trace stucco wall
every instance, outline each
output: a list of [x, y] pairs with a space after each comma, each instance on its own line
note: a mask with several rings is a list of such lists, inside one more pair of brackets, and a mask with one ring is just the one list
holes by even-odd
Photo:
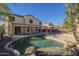
[[[31, 16], [25, 16], [25, 20], [23, 17], [15, 16], [14, 15], [15, 19], [14, 23], [25, 24], [36, 25], [40, 25], [40, 21]], [[30, 23], [29, 22], [30, 19], [34, 21], [33, 22], [32, 24]]]
[[42, 26], [44, 26], [48, 28], [54, 27], [52, 25], [51, 27], [49, 23], [42, 23]]
[[9, 23], [7, 22], [8, 18], [9, 17], [4, 18], [6, 19], [5, 24], [5, 34], [4, 35], [8, 36], [9, 34], [9, 26], [8, 28]]
[[[40, 25], [39, 22], [39, 20], [37, 20], [31, 16], [26, 16], [25, 18], [26, 24], [34, 25]], [[34, 20], [33, 21], [33, 23], [31, 24], [29, 22], [30, 19]]]
[[5, 20], [5, 34], [3, 35], [8, 36], [12, 36], [14, 34], [13, 31], [13, 24], [9, 22], [8, 23], [9, 17], [6, 17]]
[[48, 23], [42, 23], [42, 26], [44, 26], [48, 28], [50, 27]]
[[15, 16], [14, 15], [15, 19], [14, 23], [24, 24], [25, 21], [23, 17]]

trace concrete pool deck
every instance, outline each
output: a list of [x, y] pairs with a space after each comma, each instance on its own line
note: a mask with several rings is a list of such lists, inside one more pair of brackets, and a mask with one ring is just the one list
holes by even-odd
[[47, 39], [55, 40], [64, 44], [64, 48], [65, 46], [66, 48], [67, 44], [76, 44], [76, 41], [72, 33], [69, 34], [65, 33], [63, 34], [55, 34], [54, 36], [54, 34], [44, 37]]

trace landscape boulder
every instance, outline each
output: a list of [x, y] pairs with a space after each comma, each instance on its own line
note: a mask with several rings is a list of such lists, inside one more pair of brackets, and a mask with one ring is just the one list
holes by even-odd
[[24, 55], [29, 56], [34, 56], [35, 54], [35, 47], [33, 46], [31, 46], [27, 48], [26, 47]]
[[20, 56], [20, 52], [18, 50], [14, 49], [13, 52], [14, 52], [16, 56]]
[[63, 55], [63, 51], [65, 51], [61, 48], [57, 47], [49, 47], [45, 48], [41, 48], [36, 50], [37, 54], [37, 55], [44, 56], [42, 55], [47, 56], [45, 55], [50, 56], [59, 56]]

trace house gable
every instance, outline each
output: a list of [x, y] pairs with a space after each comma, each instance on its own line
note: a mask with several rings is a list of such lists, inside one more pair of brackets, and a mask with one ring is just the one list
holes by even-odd
[[[40, 25], [41, 21], [38, 20], [38, 19], [31, 15], [26, 15], [25, 18], [26, 24], [35, 25]], [[32, 22], [32, 23], [31, 24], [31, 22]]]

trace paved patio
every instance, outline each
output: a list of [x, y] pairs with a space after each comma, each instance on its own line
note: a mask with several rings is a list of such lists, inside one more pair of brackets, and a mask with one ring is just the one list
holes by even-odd
[[60, 42], [65, 44], [66, 45], [70, 43], [73, 44], [77, 43], [76, 42], [76, 41], [72, 33], [69, 34], [65, 33], [63, 34], [55, 34], [54, 36], [54, 34], [47, 36], [46, 35], [46, 39], [50, 39], [59, 41]]

